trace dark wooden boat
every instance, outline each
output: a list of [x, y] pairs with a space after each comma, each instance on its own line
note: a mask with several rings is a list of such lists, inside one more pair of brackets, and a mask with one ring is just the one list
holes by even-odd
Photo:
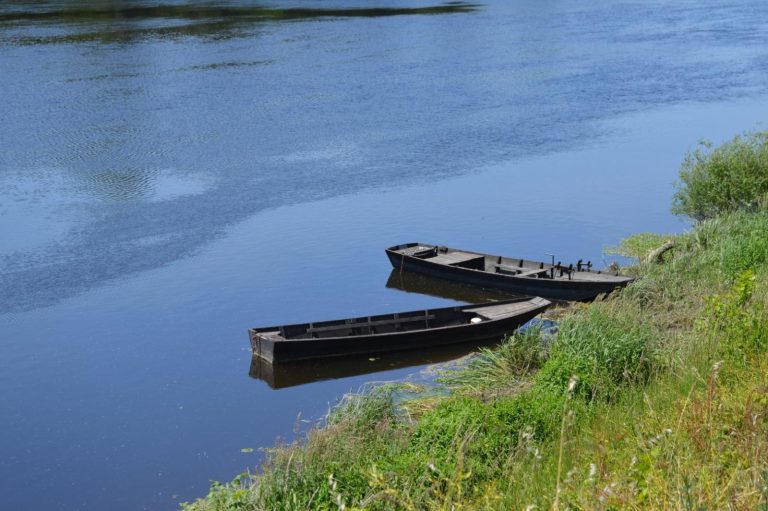
[[337, 320], [249, 329], [253, 354], [271, 363], [375, 353], [431, 347], [465, 342], [498, 339], [522, 325], [547, 308], [551, 303], [543, 298], [535, 297], [433, 309]]
[[492, 255], [421, 243], [409, 243], [391, 247], [385, 250], [394, 268], [425, 274], [432, 277], [516, 293], [562, 300], [590, 300], [603, 293], [607, 293], [632, 281], [631, 277], [599, 271], [593, 271], [590, 263], [578, 262], [574, 265], [553, 264], [529, 260]]

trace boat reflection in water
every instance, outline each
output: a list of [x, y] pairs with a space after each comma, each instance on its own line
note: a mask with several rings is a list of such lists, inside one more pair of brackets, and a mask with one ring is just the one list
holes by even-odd
[[460, 284], [446, 280], [433, 278], [405, 270], [393, 269], [386, 283], [387, 288], [396, 289], [411, 293], [415, 293], [471, 303], [480, 303], [508, 299], [523, 296], [494, 289], [486, 289], [478, 287]]
[[268, 363], [256, 355], [252, 358], [249, 375], [254, 378], [262, 380], [275, 390], [325, 380], [342, 378], [392, 370], [451, 361], [471, 353], [481, 347], [493, 346], [500, 341], [473, 342], [443, 346], [422, 350], [412, 350], [364, 356], [338, 357], [334, 359], [321, 359], [275, 364]]

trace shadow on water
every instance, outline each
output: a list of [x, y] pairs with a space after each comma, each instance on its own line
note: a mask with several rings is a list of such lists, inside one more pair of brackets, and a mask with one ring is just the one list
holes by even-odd
[[[4, 12], [0, 11], [0, 26], [35, 23], [79, 25], [84, 31], [66, 34], [28, 36], [18, 37], [15, 41], [24, 44], [42, 44], [91, 41], [120, 42], [149, 37], [181, 37], [190, 36], [224, 38], [237, 36], [237, 29], [252, 23], [275, 21], [295, 21], [325, 18], [376, 17], [414, 15], [432, 15], [470, 12], [477, 9], [477, 5], [467, 3], [455, 2], [423, 7], [289, 8], [281, 9], [251, 5], [190, 4], [137, 5], [127, 2], [98, 1], [94, 2], [76, 2], [63, 7], [58, 4], [26, 2]], [[158, 26], [147, 26], [148, 22], [157, 22]]]
[[328, 359], [312, 360], [280, 364], [271, 364], [258, 357], [252, 357], [249, 374], [252, 378], [264, 381], [273, 389], [286, 388], [326, 380], [337, 379], [405, 368], [451, 361], [471, 353], [482, 347], [494, 346], [499, 341], [486, 341], [452, 345], [424, 350], [403, 351], [372, 356], [359, 356]]
[[392, 270], [386, 283], [387, 288], [396, 289], [407, 292], [472, 303], [481, 303], [491, 301], [508, 299], [522, 296], [497, 290], [487, 289], [463, 285], [429, 277], [407, 271], [396, 270]]

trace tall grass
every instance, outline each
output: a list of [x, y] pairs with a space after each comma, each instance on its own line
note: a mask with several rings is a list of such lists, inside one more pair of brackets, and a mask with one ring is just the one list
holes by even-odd
[[623, 386], [645, 383], [654, 365], [655, 347], [652, 342], [651, 328], [637, 318], [644, 312], [631, 302], [613, 300], [594, 304], [581, 314], [569, 316], [562, 322], [558, 337], [549, 360], [535, 376], [535, 386], [559, 389], [565, 388], [572, 377], [578, 377], [577, 393], [585, 399], [611, 399]]
[[541, 330], [531, 327], [523, 332], [511, 334], [501, 346], [494, 349], [483, 348], [461, 371], [448, 371], [438, 380], [455, 392], [483, 396], [516, 393], [530, 384], [530, 375], [541, 367], [549, 357], [549, 347], [542, 339]]

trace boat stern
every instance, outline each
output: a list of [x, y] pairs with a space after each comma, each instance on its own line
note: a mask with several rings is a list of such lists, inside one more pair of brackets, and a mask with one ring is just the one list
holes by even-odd
[[252, 328], [253, 329], [249, 329], [249, 335], [253, 356], [258, 357], [270, 363], [272, 363], [274, 356], [274, 351], [275, 341], [269, 337], [266, 333], [260, 331]]

